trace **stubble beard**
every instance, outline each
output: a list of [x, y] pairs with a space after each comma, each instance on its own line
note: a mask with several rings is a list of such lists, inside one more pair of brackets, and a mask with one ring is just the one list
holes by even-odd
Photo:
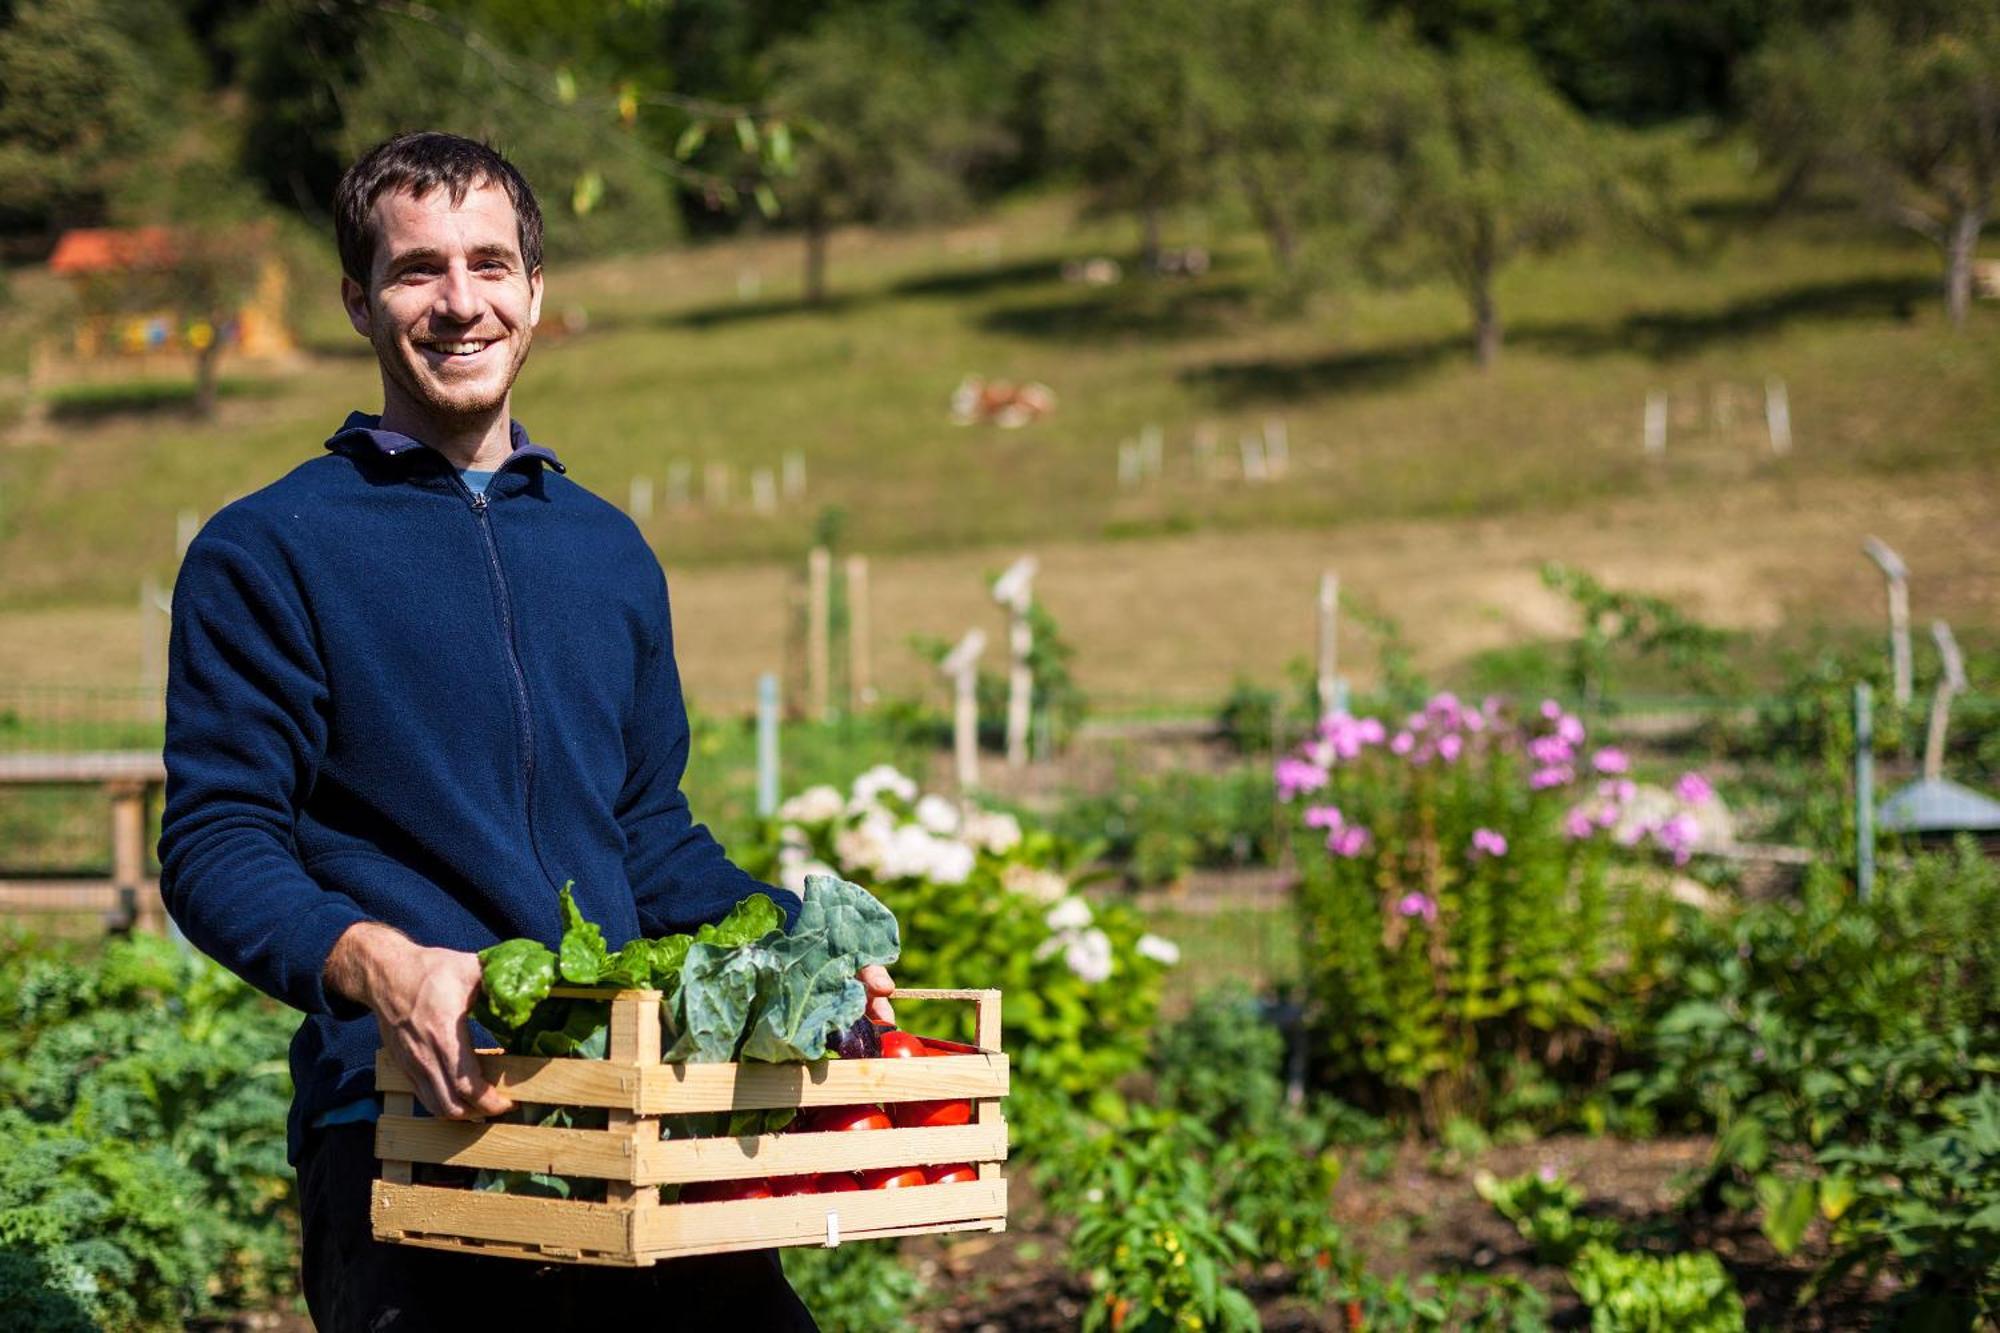
[[376, 319], [370, 339], [385, 376], [442, 437], [480, 428], [506, 407], [512, 387], [524, 365], [532, 345], [533, 329], [529, 324], [510, 332], [506, 342], [513, 355], [503, 380], [492, 393], [469, 398], [445, 393], [440, 385], [421, 374], [411, 362], [418, 354], [402, 341], [388, 320]]

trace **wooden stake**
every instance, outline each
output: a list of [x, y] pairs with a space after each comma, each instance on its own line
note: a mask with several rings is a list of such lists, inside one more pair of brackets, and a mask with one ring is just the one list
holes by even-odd
[[1336, 572], [1326, 571], [1321, 577], [1318, 593], [1317, 695], [1322, 716], [1335, 712], [1340, 704], [1337, 650], [1339, 603], [1339, 578]]
[[855, 711], [866, 710], [875, 702], [876, 693], [872, 683], [872, 660], [870, 638], [870, 596], [868, 559], [861, 555], [853, 555], [846, 560], [846, 574], [849, 614], [848, 633], [850, 708]]
[[1766, 390], [1766, 419], [1771, 451], [1774, 455], [1782, 457], [1790, 453], [1792, 442], [1792, 436], [1787, 389], [1783, 381], [1776, 378], [1767, 379]]
[[1024, 556], [1000, 576], [993, 586], [993, 598], [1010, 611], [1010, 657], [1009, 690], [1006, 736], [1006, 758], [1010, 767], [1023, 767], [1028, 761], [1028, 735], [1031, 718], [1033, 681], [1030, 660], [1032, 649], [1032, 630], [1029, 614], [1033, 599], [1032, 584], [1039, 565], [1033, 556]]
[[766, 672], [760, 675], [758, 683], [757, 727], [757, 784], [756, 807], [759, 816], [766, 819], [776, 814], [779, 803], [780, 781], [780, 733], [779, 729], [780, 711], [779, 683], [775, 673]]
[[1662, 459], [1666, 449], [1668, 420], [1668, 394], [1664, 391], [1655, 390], [1648, 393], [1645, 408], [1642, 444], [1647, 458]]
[[754, 470], [751, 476], [752, 509], [761, 516], [775, 514], [778, 507], [777, 484], [772, 470], [766, 467]]
[[969, 792], [978, 786], [977, 663], [987, 644], [984, 631], [973, 627], [941, 662], [940, 670], [952, 682], [954, 694], [954, 753], [957, 784], [961, 793]]
[[1870, 536], [1863, 543], [1863, 551], [1881, 569], [1887, 584], [1894, 699], [1899, 707], [1906, 707], [1913, 697], [1912, 656], [1909, 628], [1908, 575], [1907, 567], [1899, 555], [1878, 538]]
[[1934, 693], [1930, 712], [1923, 772], [1927, 780], [1936, 781], [1942, 778], [1946, 736], [1952, 698], [1968, 689], [1962, 656], [1949, 625], [1942, 620], [1935, 620], [1932, 627], [1933, 637], [1942, 659], [1943, 671]]
[[634, 476], [629, 482], [628, 515], [636, 521], [642, 521], [652, 518], [654, 497], [652, 478], [648, 476]]
[[789, 451], [782, 457], [782, 490], [784, 498], [790, 502], [803, 498], [806, 488], [807, 476], [805, 455], [799, 451]]
[[811, 717], [824, 721], [830, 716], [830, 604], [831, 556], [826, 547], [814, 547], [809, 554], [808, 573], [808, 697]]

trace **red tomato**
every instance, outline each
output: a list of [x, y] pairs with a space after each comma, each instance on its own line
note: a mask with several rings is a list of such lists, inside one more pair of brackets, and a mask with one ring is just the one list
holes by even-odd
[[810, 1132], [827, 1132], [857, 1130], [888, 1129], [893, 1127], [893, 1122], [879, 1105], [853, 1105], [821, 1108], [807, 1113], [801, 1128]]
[[928, 1183], [936, 1184], [973, 1182], [978, 1179], [977, 1167], [971, 1164], [958, 1164], [945, 1166], [935, 1166], [928, 1169], [927, 1176]]
[[772, 1197], [788, 1197], [821, 1192], [817, 1177], [806, 1175], [771, 1178], [769, 1182]]
[[679, 1197], [681, 1202], [689, 1203], [771, 1198], [774, 1194], [770, 1182], [764, 1179], [698, 1182], [683, 1186]]
[[920, 1186], [928, 1183], [924, 1171], [913, 1167], [888, 1167], [857, 1173], [861, 1186], [866, 1189], [889, 1189]]
[[862, 1187], [858, 1180], [850, 1173], [826, 1173], [817, 1177], [815, 1183], [815, 1192], [823, 1193], [859, 1191]]
[[882, 1032], [880, 1041], [882, 1058], [916, 1058], [928, 1055], [929, 1050], [920, 1039], [906, 1032], [898, 1030]]
[[942, 1100], [891, 1104], [889, 1109], [892, 1120], [897, 1127], [906, 1128], [957, 1126], [969, 1124], [972, 1117], [972, 1103], [967, 1100]]

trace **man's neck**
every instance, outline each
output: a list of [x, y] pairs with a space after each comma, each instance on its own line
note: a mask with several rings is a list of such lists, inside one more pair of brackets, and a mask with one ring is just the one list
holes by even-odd
[[386, 395], [379, 428], [413, 438], [442, 454], [456, 469], [497, 470], [513, 451], [508, 402], [503, 402], [492, 415], [441, 420], [417, 407], [402, 394], [392, 393]]

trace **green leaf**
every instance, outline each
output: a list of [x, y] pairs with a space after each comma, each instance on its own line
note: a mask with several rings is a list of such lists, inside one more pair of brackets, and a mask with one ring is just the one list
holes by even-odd
[[1767, 1175], [1756, 1178], [1755, 1186], [1762, 1210], [1759, 1226], [1780, 1255], [1789, 1256], [1797, 1249], [1812, 1221], [1815, 1212], [1816, 1192], [1814, 1183], [1809, 1177], [1788, 1181], [1776, 1176]]
[[768, 954], [773, 966], [763, 976], [756, 1011], [742, 1048], [742, 1058], [773, 1062], [817, 1060], [825, 1056], [825, 1039], [829, 1030], [845, 1028], [862, 1016], [867, 997], [850, 956], [831, 951], [825, 931], [799, 931], [759, 951]]
[[705, 143], [708, 132], [707, 122], [698, 121], [689, 125], [678, 138], [673, 151], [676, 158], [685, 161], [694, 155]]
[[757, 892], [738, 902], [720, 923], [700, 927], [694, 938], [698, 942], [726, 946], [749, 945], [784, 927], [784, 913], [769, 896]]
[[756, 154], [759, 146], [759, 137], [754, 121], [746, 116], [739, 116], [734, 123], [736, 134], [740, 148], [747, 154]]
[[548, 1057], [604, 1058], [608, 1052], [609, 1002], [571, 999], [550, 999], [539, 1006], [530, 1020], [520, 1031], [515, 1049], [524, 1054]]
[[497, 1034], [520, 1027], [528, 1021], [537, 1005], [545, 999], [556, 977], [556, 956], [537, 940], [515, 938], [490, 947], [478, 954], [482, 965], [482, 1003], [474, 1017]]
[[599, 983], [611, 963], [601, 929], [584, 918], [573, 897], [571, 880], [559, 891], [564, 929], [559, 952], [559, 968], [564, 979], [574, 985], [591, 986]]
[[768, 219], [774, 219], [780, 214], [780, 206], [777, 196], [768, 184], [760, 182], [753, 187], [753, 197], [762, 216]]
[[806, 878], [804, 904], [794, 929], [798, 933], [825, 931], [830, 952], [853, 959], [855, 972], [865, 965], [891, 965], [900, 955], [900, 934], [895, 915], [862, 887], [831, 875], [811, 875]]
[[732, 1060], [759, 990], [762, 973], [769, 965], [765, 950], [752, 946], [731, 948], [698, 941], [689, 948], [674, 1003], [677, 1037], [665, 1060], [718, 1063]]

